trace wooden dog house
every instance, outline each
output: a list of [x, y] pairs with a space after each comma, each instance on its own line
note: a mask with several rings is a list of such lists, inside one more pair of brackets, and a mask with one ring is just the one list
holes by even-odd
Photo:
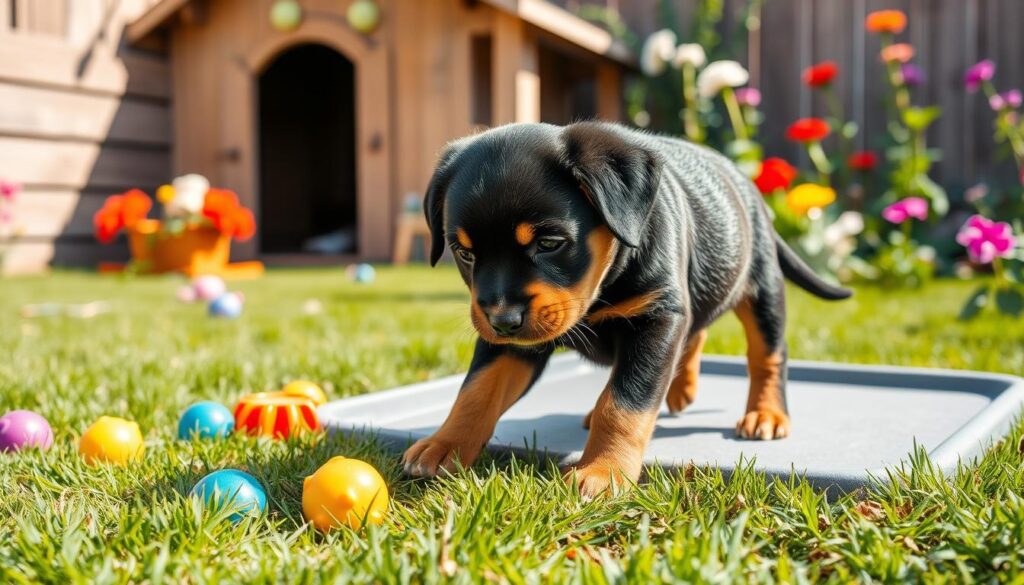
[[271, 0], [161, 0], [126, 28], [128, 42], [167, 54], [172, 71], [174, 171], [203, 173], [215, 184], [235, 189], [257, 213], [259, 237], [238, 247], [240, 255], [302, 260], [303, 242], [312, 236], [344, 230], [340, 236], [352, 239], [348, 256], [374, 260], [390, 258], [396, 217], [410, 199], [423, 192], [439, 149], [448, 141], [483, 127], [519, 121], [567, 122], [580, 118], [620, 119], [621, 71], [633, 58], [603, 30], [541, 0], [375, 0], [381, 18], [373, 32], [358, 33], [345, 18], [351, 0], [300, 0], [302, 18], [295, 29], [282, 31], [271, 25]]

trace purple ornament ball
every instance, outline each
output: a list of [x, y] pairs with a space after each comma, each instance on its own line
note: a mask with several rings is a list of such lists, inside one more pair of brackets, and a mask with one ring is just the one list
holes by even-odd
[[49, 448], [53, 442], [53, 434], [50, 426], [46, 419], [37, 413], [26, 410], [14, 410], [0, 417], [0, 452], [13, 451], [34, 447], [44, 450]]

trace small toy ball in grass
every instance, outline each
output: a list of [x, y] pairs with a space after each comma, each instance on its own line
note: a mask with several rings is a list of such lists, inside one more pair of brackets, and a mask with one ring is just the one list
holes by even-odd
[[194, 303], [197, 299], [197, 294], [194, 286], [190, 285], [181, 285], [176, 292], [176, 298], [183, 303]]
[[116, 417], [102, 416], [82, 434], [79, 446], [80, 453], [89, 465], [104, 462], [122, 465], [141, 458], [144, 451], [143, 437], [137, 423]]
[[285, 385], [282, 391], [285, 395], [309, 398], [317, 407], [324, 405], [327, 401], [327, 397], [323, 390], [315, 383], [305, 380], [294, 380]]
[[238, 317], [242, 314], [243, 304], [242, 299], [239, 294], [232, 292], [228, 292], [221, 295], [211, 302], [208, 308], [208, 312], [211, 317], [215, 317], [233, 319]]
[[345, 524], [354, 529], [360, 528], [365, 521], [371, 524], [380, 524], [389, 504], [388, 489], [383, 478], [374, 467], [363, 461], [338, 456], [331, 459], [310, 476], [305, 479], [303, 485], [302, 504], [303, 514], [318, 530], [327, 531]]
[[226, 291], [226, 286], [224, 282], [220, 277], [213, 275], [204, 275], [196, 278], [192, 283], [193, 288], [197, 299], [206, 302], [212, 301], [223, 295]]
[[250, 474], [235, 469], [225, 469], [208, 474], [197, 483], [191, 492], [192, 496], [200, 499], [204, 505], [210, 505], [220, 508], [229, 508], [234, 511], [229, 517], [232, 522], [237, 522], [247, 515], [261, 513], [266, 507], [266, 494], [260, 483]]
[[0, 452], [13, 451], [35, 447], [41, 450], [49, 449], [53, 442], [53, 434], [50, 426], [45, 418], [34, 412], [26, 410], [14, 410], [0, 417]]
[[223, 438], [229, 435], [234, 428], [234, 419], [230, 410], [221, 404], [210, 401], [203, 401], [190, 406], [181, 416], [178, 428], [178, 438], [184, 440], [189, 440], [196, 436], [202, 439]]
[[346, 270], [347, 276], [353, 281], [357, 283], [366, 284], [372, 283], [375, 279], [376, 274], [373, 266], [365, 263], [349, 265]]

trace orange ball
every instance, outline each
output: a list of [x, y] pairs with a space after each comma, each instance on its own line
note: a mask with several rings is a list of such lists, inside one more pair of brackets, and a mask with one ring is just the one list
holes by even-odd
[[303, 380], [295, 380], [286, 384], [282, 390], [284, 394], [291, 396], [305, 397], [312, 401], [317, 408], [327, 403], [327, 397], [321, 387], [311, 381]]
[[143, 438], [138, 423], [121, 418], [102, 416], [82, 434], [79, 446], [80, 453], [90, 465], [103, 462], [123, 465], [142, 458], [144, 450]]
[[369, 524], [380, 525], [389, 504], [388, 488], [383, 478], [374, 467], [363, 461], [338, 456], [331, 459], [304, 480], [302, 499], [303, 514], [317, 529], [325, 532], [345, 524], [356, 530], [362, 527], [364, 517]]

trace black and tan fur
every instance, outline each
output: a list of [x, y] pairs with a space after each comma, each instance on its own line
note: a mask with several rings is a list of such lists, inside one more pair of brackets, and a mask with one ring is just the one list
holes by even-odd
[[747, 336], [750, 385], [746, 413], [737, 424], [737, 436], [749, 439], [778, 439], [790, 434], [785, 394], [786, 368], [784, 276], [821, 298], [845, 299], [850, 293], [819, 280], [776, 235], [758, 190], [731, 162], [713, 151], [679, 140], [637, 132], [616, 125], [588, 122], [564, 127], [537, 124], [509, 125], [452, 143], [441, 158], [425, 198], [425, 210], [432, 233], [432, 263], [449, 247], [472, 294], [471, 319], [480, 336], [468, 377], [447, 420], [435, 434], [412, 445], [403, 458], [410, 474], [426, 476], [472, 463], [492, 434], [498, 419], [538, 378], [555, 347], [569, 346], [593, 361], [611, 366], [611, 378], [584, 423], [590, 434], [582, 458], [571, 474], [584, 494], [592, 495], [639, 478], [642, 456], [663, 400], [676, 413], [694, 401], [700, 354], [709, 324], [730, 309], [739, 316]]

